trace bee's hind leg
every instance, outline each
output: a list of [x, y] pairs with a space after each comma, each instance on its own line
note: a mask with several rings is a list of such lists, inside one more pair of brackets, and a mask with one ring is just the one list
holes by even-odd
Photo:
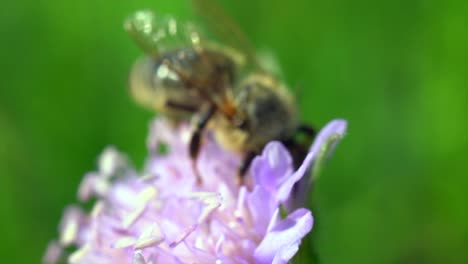
[[208, 122], [214, 114], [216, 109], [214, 105], [212, 105], [199, 113], [195, 115], [192, 121], [192, 125], [194, 128], [190, 139], [189, 146], [189, 152], [192, 163], [193, 170], [197, 179], [197, 183], [200, 184], [202, 183], [202, 179], [198, 170], [197, 166], [197, 159], [200, 151], [202, 136], [202, 134]]

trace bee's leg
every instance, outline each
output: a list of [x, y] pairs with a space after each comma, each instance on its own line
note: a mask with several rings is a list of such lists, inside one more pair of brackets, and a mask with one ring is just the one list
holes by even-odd
[[192, 160], [192, 165], [197, 178], [197, 181], [200, 185], [202, 182], [196, 163], [200, 150], [202, 133], [208, 122], [215, 112], [216, 108], [214, 105], [210, 105], [206, 110], [202, 110], [199, 114], [195, 115], [192, 124], [194, 128], [189, 144], [189, 153]]
[[315, 129], [311, 126], [307, 124], [300, 124], [297, 130], [299, 131], [297, 132], [301, 132], [303, 133], [311, 138], [314, 138], [316, 134], [316, 133]]
[[243, 185], [244, 181], [245, 175], [250, 167], [251, 164], [253, 160], [257, 155], [257, 153], [252, 151], [249, 151], [244, 158], [240, 167], [238, 171], [238, 179], [239, 185]]
[[311, 126], [306, 124], [300, 124], [297, 129], [296, 135], [292, 137], [282, 141], [284, 145], [290, 153], [293, 159], [293, 164], [295, 169], [298, 169], [304, 160], [308, 153], [310, 145], [312, 144], [314, 139], [316, 135], [315, 129]]
[[[315, 129], [307, 124], [300, 124], [296, 132], [296, 136], [281, 141], [288, 150], [293, 160], [294, 169], [298, 169], [304, 160], [308, 153], [311, 144], [316, 134]], [[298, 138], [297, 134], [301, 133], [303, 137]]]
[[168, 100], [165, 104], [166, 107], [175, 109], [187, 112], [188, 113], [193, 113], [197, 111], [197, 107], [193, 105], [181, 103], [170, 100]]
[[281, 142], [286, 148], [289, 152], [291, 156], [293, 161], [293, 165], [295, 169], [298, 169], [299, 167], [302, 163], [307, 154], [307, 152], [308, 144], [301, 144], [299, 143], [295, 140], [291, 138], [291, 139], [281, 141]]

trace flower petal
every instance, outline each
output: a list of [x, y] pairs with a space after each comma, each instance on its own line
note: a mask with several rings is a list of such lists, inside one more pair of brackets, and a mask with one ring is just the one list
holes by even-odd
[[347, 121], [345, 120], [339, 119], [335, 119], [328, 123], [319, 133], [310, 149], [310, 152], [317, 153], [320, 148], [329, 137], [335, 134], [342, 136], [344, 136], [345, 133], [347, 129]]
[[81, 229], [83, 225], [86, 220], [86, 216], [84, 212], [79, 208], [74, 206], [70, 206], [65, 210], [62, 221], [60, 225], [60, 244], [64, 246], [68, 246], [74, 243], [77, 243], [79, 239]]
[[256, 224], [256, 228], [254, 229], [257, 234], [264, 234], [267, 228], [271, 218], [275, 211], [277, 205], [274, 200], [270, 192], [266, 191], [263, 187], [257, 185], [253, 191], [253, 192], [249, 194], [247, 199], [249, 210], [252, 216], [253, 220]]
[[318, 176], [322, 164], [333, 152], [340, 139], [344, 136], [347, 128], [347, 121], [338, 119], [330, 122], [320, 131], [311, 147], [309, 152], [314, 155], [313, 160], [313, 178], [309, 179], [312, 181], [315, 180]]
[[63, 249], [61, 245], [56, 241], [51, 241], [53, 242], [50, 242], [46, 250], [46, 252], [44, 256], [43, 255], [42, 263], [47, 264], [51, 264], [58, 263], [63, 253]]
[[[337, 119], [330, 122], [320, 131], [316, 138], [300, 168], [294, 173], [296, 174], [289, 179], [290, 183], [283, 185], [281, 197], [282, 201], [289, 196], [289, 200], [285, 203], [286, 208], [290, 211], [303, 205], [307, 200], [307, 196], [311, 191], [312, 186], [319, 174], [323, 164], [331, 154], [339, 141], [344, 135], [346, 131], [347, 123], [346, 121]], [[291, 196], [290, 192], [295, 183], [294, 192]], [[291, 185], [291, 181], [295, 181], [293, 185]]]
[[114, 147], [110, 146], [111, 147], [107, 147], [99, 157], [98, 161], [99, 171], [102, 176], [106, 177], [110, 177], [114, 175], [120, 171], [118, 170], [124, 169], [128, 167], [128, 161], [126, 156], [120, 152]]
[[286, 218], [275, 224], [272, 229], [268, 232], [255, 251], [254, 255], [256, 262], [260, 264], [275, 263], [287, 263], [292, 257], [297, 250], [296, 249], [300, 244], [302, 238], [311, 230], [313, 223], [313, 219], [310, 211], [306, 209], [302, 208], [296, 210]]
[[306, 157], [304, 161], [296, 172], [295, 172], [289, 177], [288, 177], [284, 183], [280, 185], [277, 196], [277, 200], [281, 203], [285, 202], [286, 201], [290, 198], [290, 194], [294, 186], [294, 184], [300, 180], [308, 170], [312, 161], [313, 157], [312, 153], [309, 153]]
[[264, 149], [261, 155], [255, 158], [252, 163], [252, 175], [253, 175], [255, 184], [259, 185], [271, 192], [276, 193], [278, 187], [281, 182], [288, 176], [292, 173], [292, 157], [284, 146], [279, 142], [274, 141], [267, 144]]
[[140, 251], [139, 253], [138, 250], [134, 255], [132, 263], [135, 264], [145, 264], [147, 263]]

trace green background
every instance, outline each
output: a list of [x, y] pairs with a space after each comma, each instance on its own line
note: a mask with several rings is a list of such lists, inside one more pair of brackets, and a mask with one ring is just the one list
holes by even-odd
[[[468, 263], [468, 1], [399, 0], [389, 1], [354, 0], [308, 1], [261, 0], [254, 3], [247, 1], [222, 2], [259, 48], [269, 47], [278, 57], [289, 85], [301, 91], [300, 104], [303, 119], [320, 127], [333, 118], [340, 117], [349, 120], [349, 131], [322, 175], [313, 195], [316, 218], [314, 233], [315, 244], [322, 263]], [[63, 207], [76, 200], [76, 189], [84, 173], [95, 168], [96, 157], [106, 145], [113, 144], [128, 154], [140, 167], [146, 154], [145, 144], [148, 122], [152, 115], [136, 106], [129, 97], [126, 88], [129, 67], [140, 52], [122, 29], [122, 19], [137, 9], [150, 8], [184, 17], [191, 12], [186, 1], [108, 1], [96, 0], [68, 1], [51, 0], [47, 1], [3, 1], [0, 11], [0, 257], [3, 263], [38, 263], [49, 240], [54, 238]]]

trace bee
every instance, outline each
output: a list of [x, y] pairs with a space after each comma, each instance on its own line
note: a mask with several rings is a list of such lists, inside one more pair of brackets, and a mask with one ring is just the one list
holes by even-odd
[[226, 106], [218, 110], [229, 111], [229, 104], [232, 100], [229, 90], [233, 85], [236, 77], [236, 67], [242, 63], [240, 55], [229, 53], [220, 46], [207, 42], [203, 43], [198, 32], [191, 23], [181, 23], [173, 17], [158, 16], [151, 11], [145, 10], [137, 12], [125, 21], [125, 28], [144, 52], [146, 56], [137, 60], [131, 71], [130, 78], [130, 87], [131, 93], [137, 102], [146, 107], [163, 114], [175, 121], [186, 120], [203, 109], [207, 109], [214, 105]]
[[[245, 36], [225, 13], [211, 1], [203, 0], [193, 0], [195, 6], [202, 10], [203, 14], [209, 13], [210, 24], [215, 26], [214, 30], [229, 39], [222, 43], [211, 42], [205, 39], [200, 29], [193, 24], [181, 22], [171, 17], [159, 17], [150, 11], [138, 11], [125, 22], [125, 28], [144, 52], [146, 56], [135, 63], [130, 74], [130, 90], [137, 102], [166, 116], [175, 122], [191, 119], [193, 128], [188, 150], [196, 171], [196, 162], [200, 149], [203, 132], [208, 128], [212, 131], [217, 142], [226, 149], [243, 154], [244, 160], [238, 171], [240, 178], [246, 173], [254, 157], [259, 154], [265, 145], [272, 140], [282, 141], [298, 157], [295, 162], [300, 163], [306, 152], [305, 146], [294, 139], [297, 132], [304, 132], [312, 138], [315, 133], [313, 129], [300, 123], [294, 97], [287, 87], [275, 76], [261, 67]], [[201, 178], [197, 175], [199, 183]]]

